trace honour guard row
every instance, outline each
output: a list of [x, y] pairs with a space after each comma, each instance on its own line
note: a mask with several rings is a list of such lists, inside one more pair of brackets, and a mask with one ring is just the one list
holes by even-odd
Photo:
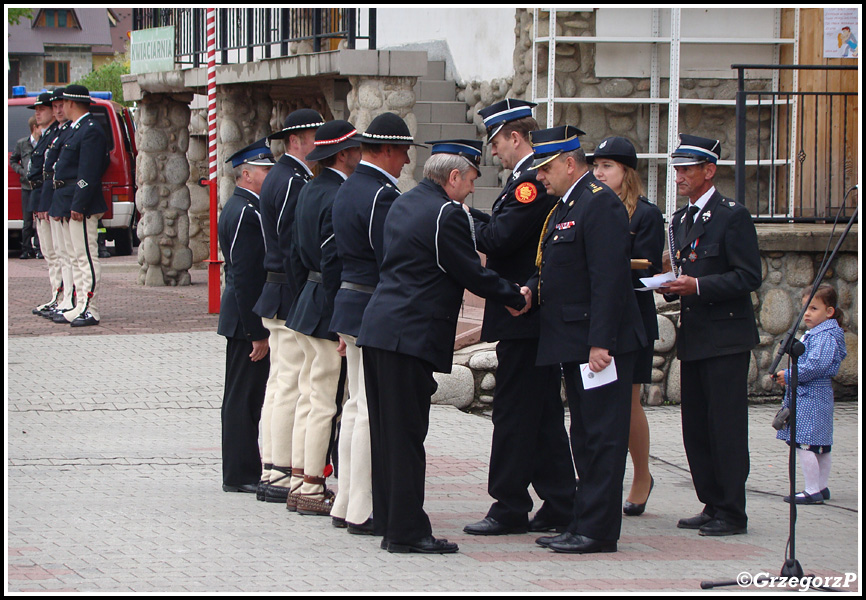
[[88, 89], [78, 84], [39, 94], [33, 105], [37, 124], [43, 131], [33, 151], [27, 176], [31, 189], [29, 201], [34, 213], [41, 251], [47, 261], [52, 295], [48, 301], [33, 309], [33, 313], [73, 327], [96, 326], [100, 321], [96, 300], [101, 271], [97, 238], [100, 217], [108, 209], [103, 195], [101, 179], [109, 164], [108, 141], [102, 128], [89, 110], [91, 100]]
[[[363, 133], [344, 120], [326, 121], [316, 110], [298, 109], [285, 118], [283, 129], [231, 155], [237, 187], [219, 217], [219, 239], [227, 274], [218, 331], [227, 338], [226, 377], [222, 416], [224, 491], [255, 493], [258, 500], [282, 505], [299, 515], [330, 516], [332, 525], [351, 534], [381, 536], [380, 547], [392, 553], [453, 554], [458, 545], [434, 536], [424, 506], [426, 457], [424, 449], [436, 372], [450, 372], [459, 308], [465, 289], [487, 299], [481, 339], [499, 344], [488, 491], [493, 502], [482, 520], [464, 526], [469, 535], [543, 534], [537, 544], [560, 553], [616, 552], [623, 516], [643, 515], [655, 481], [648, 469], [649, 429], [640, 402], [640, 384], [650, 382], [653, 340], [659, 338], [653, 296], [640, 290], [640, 278], [660, 274], [666, 237], [677, 278], [659, 289], [669, 299], [680, 298], [683, 314], [677, 351], [683, 366], [683, 436], [701, 512], [676, 524], [708, 536], [746, 533], [745, 483], [748, 472], [746, 389], [749, 352], [758, 339], [749, 295], [761, 282], [756, 234], [747, 209], [717, 193], [713, 183], [720, 142], [684, 133], [671, 159], [679, 191], [690, 205], [674, 214], [667, 237], [660, 210], [643, 195], [635, 147], [623, 137], [602, 139], [588, 155], [580, 143], [583, 132], [571, 125], [539, 130], [530, 102], [507, 99], [481, 110], [491, 151], [511, 173], [489, 215], [464, 204], [479, 175], [483, 144], [476, 140], [430, 140], [431, 153], [418, 186], [403, 194], [397, 180], [415, 142], [404, 120], [389, 112], [376, 117]], [[623, 480], [628, 453], [636, 474], [623, 504]], [[52, 281], [60, 308], [67, 285], [59, 267]], [[595, 387], [586, 383], [601, 371], [614, 371], [611, 383]], [[560, 391], [564, 377], [571, 428], [566, 432]], [[276, 163], [267, 142], [280, 139], [286, 151]], [[339, 485], [336, 495], [326, 483], [336, 467]], [[89, 279], [72, 279], [77, 290], [89, 290]], [[532, 485], [542, 502], [533, 515]], [[94, 315], [89, 294], [84, 313]]]

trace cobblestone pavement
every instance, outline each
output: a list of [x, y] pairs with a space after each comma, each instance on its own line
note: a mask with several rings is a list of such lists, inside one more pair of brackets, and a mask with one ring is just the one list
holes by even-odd
[[[223, 493], [220, 487], [220, 407], [224, 369], [224, 340], [215, 334], [215, 316], [206, 315], [205, 273], [194, 273], [191, 288], [159, 289], [137, 287], [133, 268], [116, 287], [127, 291], [106, 292], [100, 307], [106, 325], [58, 335], [54, 325], [44, 330], [29, 310], [48, 281], [26, 283], [30, 262], [8, 260], [6, 486], [7, 592], [152, 593], [289, 593], [293, 592], [500, 593], [696, 592], [704, 580], [732, 580], [742, 573], [779, 575], [788, 537], [787, 452], [770, 425], [776, 406], [753, 406], [750, 410], [751, 473], [748, 484], [749, 534], [727, 538], [706, 538], [676, 527], [676, 519], [699, 512], [684, 455], [677, 407], [647, 409], [652, 435], [651, 466], [656, 484], [644, 516], [625, 518], [618, 553], [580, 556], [557, 554], [536, 546], [534, 533], [490, 538], [464, 535], [461, 527], [483, 517], [489, 505], [486, 483], [492, 425], [488, 419], [437, 406], [432, 407], [428, 451], [426, 504], [436, 535], [459, 543], [460, 553], [446, 556], [396, 555], [380, 550], [378, 537], [354, 536], [332, 527], [329, 519], [289, 514], [281, 505], [256, 502], [250, 495]], [[859, 591], [861, 566], [859, 412], [855, 403], [837, 404], [831, 500], [824, 505], [799, 507], [796, 531], [796, 554], [806, 573], [826, 577], [848, 591]], [[754, 585], [722, 588], [727, 591], [779, 591]], [[112, 306], [108, 293], [113, 293], [130, 304]], [[129, 334], [150, 328], [158, 333]], [[31, 327], [14, 319], [37, 321]]]

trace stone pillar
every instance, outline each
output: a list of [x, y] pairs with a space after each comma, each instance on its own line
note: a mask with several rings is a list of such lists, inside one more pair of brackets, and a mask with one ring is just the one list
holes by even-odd
[[235, 182], [230, 165], [226, 164], [226, 159], [242, 148], [272, 133], [270, 122], [273, 105], [267, 86], [257, 85], [231, 85], [217, 87], [217, 117], [218, 153], [217, 164], [219, 204], [221, 208], [235, 189]]
[[145, 94], [136, 112], [138, 141], [136, 205], [141, 215], [137, 231], [140, 241], [138, 259], [140, 266], [139, 283], [147, 286], [190, 285], [189, 269], [192, 264], [192, 253], [189, 248], [189, 217], [190, 197], [187, 185], [189, 166], [186, 155], [188, 149], [191, 94]]
[[[365, 131], [375, 117], [385, 112], [392, 112], [404, 119], [413, 137], [417, 131], [417, 121], [412, 111], [416, 101], [414, 87], [418, 77], [384, 77], [350, 76], [351, 90], [347, 97], [347, 106], [350, 112], [348, 120], [361, 132]], [[409, 154], [411, 163], [403, 168], [399, 182], [400, 189], [405, 192], [416, 185], [413, 174], [417, 160], [415, 147], [410, 147]], [[425, 140], [415, 140], [420, 143]]]

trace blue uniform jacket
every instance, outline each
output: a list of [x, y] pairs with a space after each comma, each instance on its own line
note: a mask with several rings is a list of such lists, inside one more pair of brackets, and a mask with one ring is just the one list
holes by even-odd
[[44, 155], [52, 136], [58, 127], [58, 123], [54, 120], [42, 133], [31, 155], [29, 168], [26, 177], [30, 182], [33, 189], [30, 198], [30, 202], [34, 212], [46, 212], [48, 208], [43, 208], [41, 201], [42, 190], [46, 187], [43, 183], [43, 175]]
[[344, 180], [341, 175], [327, 167], [314, 180], [304, 187], [298, 199], [294, 227], [294, 243], [292, 253], [292, 269], [296, 276], [303, 273], [306, 280], [292, 308], [286, 324], [291, 329], [314, 338], [337, 340], [337, 336], [330, 332], [330, 324], [333, 313], [333, 302], [340, 284], [340, 274], [342, 270], [336, 250], [331, 215], [334, 199]]
[[587, 172], [552, 214], [542, 241], [542, 259], [540, 269], [527, 284], [533, 291], [533, 302], [539, 306], [541, 326], [537, 364], [542, 365], [571, 362], [587, 363], [591, 347], [606, 348], [612, 356], [635, 351], [646, 345], [646, 337], [631, 282], [630, 262], [631, 242], [628, 226], [628, 213], [617, 195]]
[[55, 166], [66, 139], [72, 134], [71, 121], [66, 121], [56, 128], [49, 139], [45, 152], [43, 167], [43, 172], [45, 183], [42, 188], [42, 193], [40, 199], [40, 206], [43, 212], [48, 212], [54, 216], [60, 216], [68, 218], [70, 216], [68, 210], [63, 214], [52, 214], [51, 211], [54, 194], [54, 190], [52, 184]]
[[482, 266], [475, 246], [473, 221], [458, 202], [452, 201], [440, 186], [428, 179], [423, 179], [416, 187], [400, 196], [393, 204], [385, 222], [384, 241], [385, 255], [381, 266], [379, 283], [365, 311], [358, 341], [358, 346], [367, 346], [417, 357], [430, 363], [435, 371], [450, 373], [459, 311], [465, 289], [479, 296], [505, 304], [519, 310], [526, 305], [517, 285], [500, 277], [497, 273]]
[[70, 210], [80, 213], [87, 217], [105, 212], [107, 207], [102, 188], [102, 176], [108, 166], [107, 139], [102, 127], [89, 112], [70, 127], [71, 131], [64, 139], [60, 153], [54, 168], [54, 181], [64, 181], [65, 185], [53, 192], [51, 216], [68, 216]]
[[758, 344], [759, 339], [750, 292], [757, 290], [761, 283], [761, 262], [756, 232], [749, 210], [732, 200], [724, 198], [716, 191], [699, 214], [688, 235], [684, 232], [687, 206], [673, 214], [670, 225], [674, 242], [672, 261], [677, 263], [683, 274], [698, 278], [699, 294], [681, 297], [681, 323], [677, 341], [677, 354], [681, 361], [697, 360], [749, 351]]
[[266, 282], [253, 311], [261, 317], [287, 320], [291, 306], [301, 287], [291, 271], [291, 259], [292, 233], [298, 196], [302, 188], [310, 179], [310, 175], [302, 164], [294, 157], [284, 154], [269, 172], [262, 186], [259, 205], [267, 248], [264, 260], [264, 267], [274, 281]]
[[[531, 157], [517, 165], [502, 193], [493, 205], [490, 216], [473, 208], [472, 214], [476, 221], [476, 234], [478, 249], [487, 255], [486, 266], [507, 279], [518, 282], [525, 282], [535, 273], [535, 263], [540, 235], [546, 218], [558, 199], [547, 194], [544, 186], [537, 182], [535, 170], [526, 169], [531, 163]], [[480, 340], [495, 341], [503, 339], [529, 339], [538, 337], [540, 323], [538, 311], [534, 310], [515, 318], [508, 313], [504, 305], [493, 302], [486, 302]]]
[[[631, 236], [631, 258], [649, 260], [653, 265], [648, 269], [632, 270], [632, 284], [635, 289], [644, 287], [639, 278], [651, 277], [662, 272], [662, 256], [664, 249], [665, 232], [664, 219], [660, 209], [641, 196], [629, 222], [629, 228]], [[653, 292], [637, 292], [636, 296], [640, 312], [644, 325], [648, 341], [658, 339], [659, 335], [656, 306]]]
[[[379, 280], [379, 266], [384, 256], [384, 225], [387, 214], [400, 192], [382, 172], [362, 163], [340, 188], [334, 201], [332, 216], [337, 252], [342, 265], [341, 281], [371, 288], [375, 288]], [[357, 337], [360, 333], [362, 317], [373, 292], [340, 288], [337, 293], [330, 327], [331, 331]]]
[[219, 216], [218, 229], [219, 241], [224, 260], [225, 286], [222, 296], [218, 327], [218, 335], [252, 342], [268, 338], [269, 332], [263, 325], [260, 317], [253, 312], [253, 306], [261, 294], [265, 279], [264, 261], [265, 243], [258, 206], [258, 198], [248, 190], [236, 186], [233, 194], [226, 203]]

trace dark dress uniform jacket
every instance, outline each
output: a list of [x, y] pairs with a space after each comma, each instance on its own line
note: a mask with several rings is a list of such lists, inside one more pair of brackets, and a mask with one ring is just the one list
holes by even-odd
[[64, 186], [55, 190], [52, 200], [51, 216], [68, 216], [71, 210], [80, 213], [87, 217], [105, 212], [108, 208], [103, 195], [101, 178], [108, 166], [107, 139], [102, 127], [92, 114], [88, 113], [70, 127], [70, 132], [64, 139], [60, 154], [54, 167], [54, 181], [64, 181]]
[[330, 324], [333, 313], [333, 301], [340, 283], [341, 266], [336, 252], [331, 215], [334, 199], [344, 180], [342, 175], [327, 167], [320, 175], [304, 187], [298, 199], [294, 227], [294, 243], [292, 253], [292, 268], [296, 276], [303, 273], [306, 280], [293, 306], [286, 325], [293, 330], [311, 337], [337, 341], [337, 336], [330, 332]]
[[44, 209], [41, 200], [42, 192], [46, 186], [43, 183], [43, 169], [45, 154], [47, 148], [51, 137], [58, 128], [58, 124], [55, 120], [49, 127], [44, 130], [31, 155], [28, 171], [26, 176], [32, 188], [30, 199], [31, 206], [34, 212], [47, 212], [49, 204]]
[[219, 217], [218, 230], [219, 241], [224, 260], [225, 286], [222, 297], [217, 334], [250, 342], [265, 339], [269, 334], [260, 317], [251, 310], [261, 294], [265, 279], [263, 263], [265, 254], [265, 243], [258, 206], [259, 202], [255, 195], [246, 189], [236, 187], [233, 194], [226, 203]]
[[265, 283], [260, 297], [254, 308], [254, 312], [261, 317], [268, 318], [287, 319], [291, 306], [301, 287], [291, 271], [291, 257], [292, 234], [298, 195], [303, 187], [310, 179], [309, 173], [297, 159], [284, 153], [267, 175], [262, 186], [259, 205], [267, 249], [265, 254], [264, 265], [272, 280]]
[[[62, 214], [51, 214], [51, 211], [54, 193], [52, 182], [54, 178], [55, 167], [61, 151], [64, 145], [66, 140], [72, 133], [71, 122], [67, 120], [60, 124], [52, 133], [50, 137], [44, 154], [43, 169], [43, 177], [45, 182], [42, 188], [42, 192], [40, 198], [40, 207], [43, 207], [41, 212], [48, 212], [53, 216], [68, 218], [70, 216], [68, 207], [64, 207], [66, 212]], [[60, 213], [64, 212], [61, 208]]]
[[[632, 270], [632, 284], [635, 289], [644, 287], [639, 278], [651, 277], [662, 272], [662, 256], [664, 249], [665, 231], [664, 218], [659, 208], [644, 197], [640, 197], [629, 223], [632, 246], [630, 257], [638, 259], [648, 259], [653, 265], [648, 269]], [[648, 341], [658, 339], [659, 335], [656, 306], [653, 292], [637, 292], [636, 296], [640, 312], [648, 339]]]
[[[342, 265], [341, 281], [371, 288], [375, 288], [379, 280], [379, 267], [384, 257], [384, 223], [391, 206], [400, 193], [383, 172], [362, 163], [340, 188], [334, 202], [332, 214], [337, 251]], [[330, 328], [333, 332], [346, 334], [357, 338], [360, 332], [363, 314], [373, 294], [361, 290], [340, 288], [337, 293]]]
[[400, 196], [393, 204], [385, 222], [385, 254], [380, 273], [380, 281], [365, 312], [357, 344], [416, 357], [429, 362], [435, 371], [450, 373], [459, 311], [465, 288], [477, 295], [520, 309], [525, 305], [519, 286], [502, 279], [493, 271], [482, 267], [475, 247], [472, 218], [463, 211], [461, 204], [450, 199], [441, 186], [425, 178], [416, 187]]
[[[486, 266], [510, 281], [525, 282], [534, 274], [539, 239], [546, 217], [559, 199], [547, 194], [543, 185], [536, 181], [536, 170], [522, 169], [531, 163], [531, 157], [516, 166], [504, 190], [492, 207], [492, 216], [474, 209], [471, 213], [476, 220], [476, 236], [478, 249], [487, 255]], [[492, 302], [486, 302], [480, 340], [490, 342], [505, 339], [526, 339], [538, 337], [540, 321], [538, 311], [534, 310], [515, 318], [508, 313], [504, 305]]]
[[[681, 361], [696, 360], [748, 351], [755, 347], [759, 340], [750, 293], [761, 285], [761, 265], [756, 232], [749, 210], [732, 200], [723, 197], [716, 191], [699, 214], [687, 236], [685, 232], [685, 218], [688, 205], [674, 213], [671, 222], [674, 242], [678, 254], [673, 257], [684, 274], [698, 278], [700, 294], [681, 297], [681, 325], [677, 343], [677, 354]], [[690, 257], [693, 242], [695, 257], [693, 262]]]
[[527, 284], [533, 291], [533, 301], [540, 305], [541, 331], [539, 343], [538, 364], [549, 364], [588, 361], [591, 347], [605, 348], [613, 355], [635, 351], [646, 345], [646, 337], [631, 282], [630, 265], [630, 238], [627, 212], [619, 197], [606, 186], [597, 181], [591, 173], [586, 173], [552, 214], [542, 241], [542, 262], [540, 270]]

